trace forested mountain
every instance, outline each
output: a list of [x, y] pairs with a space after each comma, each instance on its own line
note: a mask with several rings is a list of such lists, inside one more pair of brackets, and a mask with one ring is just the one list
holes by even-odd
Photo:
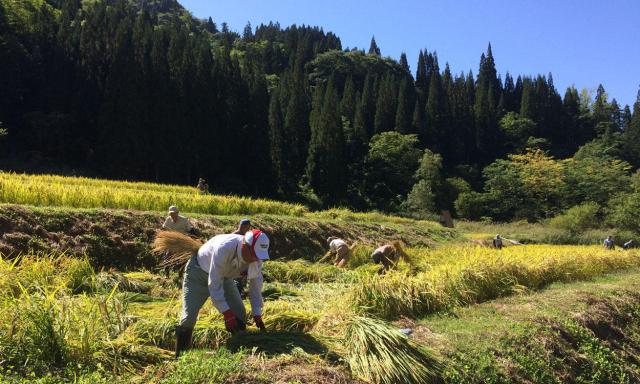
[[[478, 72], [452, 73], [435, 52], [420, 51], [414, 77], [404, 54], [398, 61], [384, 56], [373, 38], [369, 50], [344, 49], [339, 37], [316, 26], [247, 25], [240, 36], [223, 23], [194, 18], [174, 0], [0, 0], [0, 121], [9, 134], [0, 139], [3, 152], [12, 165], [19, 161], [72, 168], [105, 177], [192, 184], [201, 176], [207, 179], [213, 191], [277, 197], [318, 206], [347, 206], [358, 209], [415, 212], [434, 212], [457, 207], [469, 217], [489, 215], [505, 219], [519, 217], [514, 213], [490, 213], [488, 196], [496, 197], [491, 171], [497, 162], [515, 161], [513, 156], [572, 158], [579, 148], [589, 143], [583, 153], [598, 155], [599, 148], [614, 159], [627, 161], [625, 173], [640, 165], [640, 97], [633, 107], [621, 107], [600, 85], [593, 99], [587, 92], [569, 88], [561, 95], [554, 85], [552, 75], [518, 76], [498, 73], [491, 46], [480, 56]], [[552, 202], [543, 212], [527, 213], [522, 216], [532, 219], [548, 216], [583, 200], [575, 197]]]

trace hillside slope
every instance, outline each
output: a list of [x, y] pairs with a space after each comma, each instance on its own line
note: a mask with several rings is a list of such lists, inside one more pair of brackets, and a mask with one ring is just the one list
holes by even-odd
[[[150, 254], [150, 244], [165, 219], [164, 212], [146, 212], [123, 210], [91, 209], [45, 208], [17, 205], [0, 205], [0, 253], [11, 255], [33, 251], [38, 252], [63, 251], [74, 254], [87, 254], [96, 267], [114, 267], [126, 270], [142, 267], [153, 267], [157, 259]], [[272, 239], [271, 254], [274, 259], [314, 259], [326, 251], [325, 238], [334, 235], [369, 246], [398, 238], [410, 246], [431, 246], [440, 241], [457, 238], [457, 232], [434, 223], [421, 221], [405, 220], [367, 222], [359, 218], [342, 217], [337, 213], [328, 213], [298, 217], [267, 215], [250, 216], [254, 226], [267, 232]], [[204, 240], [221, 233], [231, 233], [235, 228], [241, 216], [222, 216], [188, 215]]]

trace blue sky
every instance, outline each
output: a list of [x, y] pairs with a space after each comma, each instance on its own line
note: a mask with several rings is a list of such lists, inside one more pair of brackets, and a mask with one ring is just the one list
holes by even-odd
[[402, 51], [406, 52], [413, 72], [415, 70], [418, 51], [423, 48], [437, 51], [442, 69], [447, 61], [454, 72], [473, 70], [476, 75], [480, 56], [490, 41], [499, 73], [524, 74], [534, 75], [552, 72], [555, 84], [561, 94], [572, 84], [579, 88], [595, 89], [602, 82], [610, 98], [615, 97], [621, 105], [634, 103], [640, 84], [640, 0], [579, 1], [575, 0], [506, 0], [424, 1], [356, 0], [315, 0], [179, 0], [195, 17], [204, 18], [210, 16], [219, 24], [224, 21], [228, 22], [231, 29], [241, 32], [248, 20], [253, 26], [277, 20], [283, 27], [294, 23], [321, 26], [326, 31], [332, 31], [340, 37], [344, 47], [367, 48], [373, 34], [384, 55], [398, 59]]

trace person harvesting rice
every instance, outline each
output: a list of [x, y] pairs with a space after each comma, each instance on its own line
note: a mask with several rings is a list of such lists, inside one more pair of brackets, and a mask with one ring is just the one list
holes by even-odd
[[162, 226], [162, 230], [174, 231], [185, 234], [194, 234], [194, 229], [191, 223], [188, 218], [179, 214], [179, 210], [177, 206], [170, 206], [168, 210], [168, 215], [165, 220]]
[[334, 265], [341, 268], [345, 267], [348, 261], [351, 256], [351, 250], [347, 244], [344, 240], [337, 237], [332, 236], [327, 239], [327, 242], [330, 248], [328, 252], [322, 257], [320, 261], [324, 260], [329, 257], [335, 254]]
[[380, 274], [385, 274], [389, 270], [395, 267], [399, 261], [402, 256], [406, 260], [408, 260], [408, 256], [404, 251], [399, 241], [393, 241], [392, 243], [381, 246], [376, 249], [371, 255], [372, 260], [377, 264], [382, 264], [382, 265], [378, 272]]
[[[187, 235], [196, 235], [196, 231], [187, 217], [180, 215], [178, 207], [173, 205], [168, 208], [168, 215], [165, 220], [162, 226], [162, 230], [169, 231], [173, 231], [181, 233]], [[170, 257], [170, 254], [167, 250], [162, 256], [162, 263]], [[169, 273], [169, 268], [163, 268], [164, 275], [168, 277]]]
[[251, 230], [251, 222], [248, 218], [244, 218], [240, 220], [238, 227], [236, 231], [232, 232], [234, 234], [245, 235], [247, 231]]
[[246, 310], [235, 284], [234, 279], [246, 272], [249, 285], [249, 297], [253, 318], [256, 326], [264, 331], [265, 327], [262, 317], [263, 300], [262, 295], [263, 278], [262, 273], [262, 262], [269, 259], [269, 239], [265, 233], [254, 229], [243, 235], [229, 234], [217, 235], [201, 246], [197, 241], [175, 232], [160, 232], [154, 242], [154, 251], [159, 253], [170, 249], [175, 257], [172, 263], [178, 263], [191, 256], [186, 264], [183, 282], [183, 298], [181, 315], [176, 331], [176, 357], [189, 348], [193, 331], [199, 311], [209, 296], [215, 308], [223, 315], [226, 329], [232, 334], [245, 329]]

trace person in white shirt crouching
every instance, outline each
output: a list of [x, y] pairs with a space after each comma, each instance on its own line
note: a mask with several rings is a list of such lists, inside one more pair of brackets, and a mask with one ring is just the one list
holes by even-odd
[[183, 284], [183, 297], [181, 317], [176, 330], [176, 357], [189, 348], [193, 331], [199, 311], [207, 299], [211, 298], [214, 307], [223, 315], [226, 329], [232, 334], [245, 329], [246, 311], [239, 292], [236, 287], [234, 280], [246, 273], [249, 284], [249, 296], [254, 323], [261, 330], [265, 329], [262, 314], [263, 301], [262, 294], [263, 279], [262, 272], [262, 263], [269, 259], [269, 238], [261, 230], [249, 230], [245, 235], [229, 234], [217, 235], [201, 246], [197, 253], [186, 263]]

